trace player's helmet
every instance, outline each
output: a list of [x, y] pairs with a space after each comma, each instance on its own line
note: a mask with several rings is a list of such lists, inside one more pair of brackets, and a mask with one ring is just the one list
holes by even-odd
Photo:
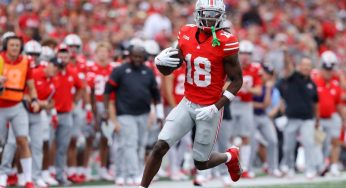
[[160, 53], [160, 48], [157, 42], [153, 40], [146, 40], [144, 43], [145, 51], [146, 49], [147, 54], [151, 55], [155, 55], [154, 56]]
[[337, 57], [335, 53], [331, 51], [326, 51], [322, 53], [321, 56], [321, 62], [323, 63], [330, 64], [334, 64], [334, 65], [338, 63], [338, 61]]
[[242, 40], [239, 45], [239, 52], [242, 53], [249, 53], [249, 54], [253, 53], [254, 49], [254, 46], [252, 42], [247, 40]]
[[82, 41], [81, 39], [78, 35], [74, 34], [70, 34], [66, 36], [64, 40], [64, 43], [69, 46], [75, 46], [81, 48], [82, 46]]
[[197, 0], [194, 13], [196, 25], [201, 29], [205, 31], [210, 32], [211, 31], [211, 27], [214, 26], [216, 31], [223, 28], [223, 23], [226, 19], [225, 10], [225, 5], [223, 1], [224, 0]]
[[42, 50], [41, 44], [38, 42], [34, 40], [31, 40], [29, 41], [25, 44], [24, 49], [25, 54], [30, 55], [35, 55], [39, 56], [41, 54]]
[[41, 60], [48, 61], [55, 57], [55, 54], [53, 49], [47, 46], [43, 46], [42, 49], [42, 51], [40, 57]]

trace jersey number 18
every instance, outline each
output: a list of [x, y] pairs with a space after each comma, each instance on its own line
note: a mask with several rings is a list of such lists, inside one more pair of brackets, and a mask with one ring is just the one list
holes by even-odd
[[211, 83], [211, 63], [207, 58], [201, 57], [197, 57], [192, 60], [192, 55], [190, 54], [185, 55], [185, 59], [187, 66], [187, 77], [186, 79], [188, 83], [193, 85], [194, 84], [199, 87], [208, 87]]

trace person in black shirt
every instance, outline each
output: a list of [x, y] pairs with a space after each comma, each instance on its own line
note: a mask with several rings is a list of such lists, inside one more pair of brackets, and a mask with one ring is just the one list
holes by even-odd
[[313, 151], [314, 143], [314, 137], [315, 127], [319, 127], [318, 110], [318, 98], [316, 86], [310, 77], [310, 75], [312, 68], [312, 63], [311, 59], [307, 57], [303, 57], [295, 70], [293, 64], [288, 61], [289, 57], [285, 49], [285, 77], [278, 86], [285, 105], [285, 112], [288, 119], [288, 123], [284, 130], [284, 148], [283, 168], [282, 170], [292, 176], [294, 175], [294, 155], [298, 134], [299, 136], [299, 140], [304, 148], [305, 152], [306, 170], [306, 178], [312, 178], [317, 174], [314, 168], [313, 159], [314, 155]]
[[[147, 124], [152, 100], [156, 106], [156, 113], [160, 122], [162, 122], [163, 116], [163, 107], [160, 101], [161, 101], [160, 93], [157, 85], [153, 71], [144, 64], [146, 57], [146, 53], [144, 48], [139, 46], [134, 46], [130, 48], [129, 63], [125, 63], [123, 64], [112, 72], [106, 85], [104, 101], [106, 110], [110, 107], [111, 111], [105, 113], [105, 118], [110, 120], [115, 124], [116, 130], [119, 136], [119, 141], [117, 151], [117, 184], [123, 184], [125, 178], [129, 184], [139, 184], [141, 179], [140, 178], [144, 165], [144, 159], [145, 147], [147, 136]], [[110, 105], [109, 96], [111, 92], [116, 92], [116, 101]]]

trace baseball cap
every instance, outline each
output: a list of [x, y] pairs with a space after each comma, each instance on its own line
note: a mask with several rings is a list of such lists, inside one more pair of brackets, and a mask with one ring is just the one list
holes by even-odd
[[272, 75], [275, 73], [274, 68], [273, 66], [267, 63], [263, 63], [262, 65], [263, 71], [264, 71], [269, 74]]
[[63, 68], [64, 66], [64, 65], [63, 61], [59, 58], [53, 57], [55, 58], [52, 58], [49, 62], [56, 66], [60, 68]]

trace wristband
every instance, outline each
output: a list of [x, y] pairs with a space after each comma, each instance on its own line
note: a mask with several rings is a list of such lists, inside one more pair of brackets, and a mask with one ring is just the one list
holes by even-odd
[[85, 109], [87, 111], [91, 111], [92, 109], [92, 108], [91, 104], [86, 104]]
[[223, 96], [224, 96], [228, 99], [230, 100], [228, 101], [232, 101], [235, 97], [235, 95], [230, 92], [226, 90], [225, 90], [223, 94]]
[[57, 111], [54, 107], [54, 109], [51, 109], [51, 115], [53, 116], [57, 115]]
[[156, 107], [156, 115], [158, 119], [163, 119], [164, 117], [164, 109], [162, 104], [160, 103], [161, 104], [157, 104]]

